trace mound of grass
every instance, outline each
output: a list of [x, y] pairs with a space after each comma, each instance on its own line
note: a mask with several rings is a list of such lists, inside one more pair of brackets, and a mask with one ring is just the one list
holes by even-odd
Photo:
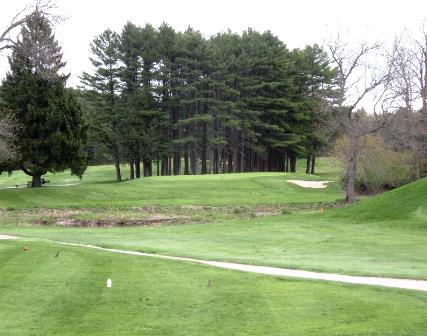
[[403, 219], [424, 221], [427, 225], [427, 177], [382, 194], [364, 199], [352, 205], [331, 212], [331, 216], [352, 219], [356, 221], [387, 220], [386, 221]]
[[[312, 335], [317, 336], [362, 335], [417, 336], [426, 335], [425, 313], [427, 309], [427, 293], [361, 286], [277, 278], [224, 270], [186, 263], [120, 255], [73, 247], [68, 247], [32, 241], [0, 241], [0, 333], [6, 336], [35, 335], [67, 336], [76, 335], [254, 335]], [[105, 283], [107, 278], [113, 279], [113, 288], [106, 288]], [[23, 245], [28, 245], [29, 252], [23, 252]]]

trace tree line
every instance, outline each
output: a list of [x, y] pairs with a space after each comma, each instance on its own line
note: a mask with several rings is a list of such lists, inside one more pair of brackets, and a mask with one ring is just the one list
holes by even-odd
[[220, 33], [207, 39], [198, 31], [190, 28], [180, 33], [165, 23], [156, 28], [148, 24], [141, 28], [128, 21], [120, 35], [108, 29], [94, 39], [90, 47], [93, 72], [82, 74], [81, 80], [87, 90], [79, 91], [87, 116], [93, 146], [106, 148], [115, 163], [117, 180], [121, 180], [120, 163], [127, 162], [130, 166], [130, 179], [141, 177], [141, 164], [144, 176], [153, 175], [153, 162], [157, 162], [157, 175], [197, 174], [258, 171], [295, 171], [297, 157], [307, 156], [307, 173], [314, 173], [315, 157], [327, 140], [318, 124], [329, 115], [324, 103], [333, 93], [332, 86], [336, 72], [331, 67], [327, 53], [317, 45], [291, 50], [269, 31], [261, 33], [251, 29], [239, 34], [230, 32]]
[[[20, 169], [32, 177], [32, 186], [40, 186], [42, 174], [70, 169], [72, 174], [82, 177], [88, 161], [115, 162], [117, 181], [122, 181], [120, 164], [129, 163], [131, 180], [140, 176], [270, 171], [295, 172], [297, 158], [306, 157], [306, 173], [314, 173], [316, 156], [342, 135], [346, 137], [344, 153], [347, 202], [354, 202], [358, 161], [364, 144], [380, 144], [370, 136], [379, 131], [385, 145], [394, 152], [411, 152], [410, 172], [412, 180], [427, 175], [427, 71], [426, 32], [422, 41], [398, 38], [389, 52], [379, 45], [362, 43], [354, 48], [338, 39], [326, 46], [326, 51], [317, 45], [291, 50], [269, 31], [261, 33], [249, 28], [240, 35], [229, 31], [206, 38], [198, 31], [190, 28], [181, 33], [165, 23], [156, 28], [148, 24], [141, 27], [128, 22], [119, 34], [107, 29], [90, 44], [92, 71], [81, 74], [82, 87], [78, 89], [65, 88], [69, 75], [63, 74], [64, 64], [61, 48], [52, 31], [51, 22], [57, 18], [49, 12], [50, 6], [37, 2], [33, 11], [17, 17], [0, 36], [0, 50], [11, 50], [10, 69], [0, 88], [0, 172]], [[370, 94], [378, 98], [373, 114], [359, 109], [360, 103]], [[5, 37], [12, 29], [22, 29], [16, 40]], [[381, 57], [381, 66], [371, 63]]]

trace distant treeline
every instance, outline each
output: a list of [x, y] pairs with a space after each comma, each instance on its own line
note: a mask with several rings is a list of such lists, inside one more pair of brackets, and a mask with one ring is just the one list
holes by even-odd
[[314, 172], [315, 155], [328, 143], [328, 134], [322, 126], [328, 123], [331, 113], [329, 101], [333, 98], [334, 71], [329, 65], [328, 55], [317, 45], [291, 50], [269, 31], [262, 33], [250, 29], [240, 34], [230, 32], [220, 33], [207, 39], [199, 32], [190, 28], [180, 33], [164, 23], [157, 29], [149, 24], [142, 28], [127, 22], [120, 35], [108, 29], [92, 41], [90, 59], [94, 67], [92, 72], [82, 74], [81, 78], [84, 88], [78, 92], [89, 128], [89, 146], [94, 158], [105, 152], [115, 162], [117, 179], [121, 180], [120, 163], [129, 163], [131, 168], [130, 178], [140, 177], [142, 164], [144, 177], [152, 175], [152, 162], [157, 161], [157, 175], [261, 171], [295, 171], [297, 157], [307, 157], [307, 173]]

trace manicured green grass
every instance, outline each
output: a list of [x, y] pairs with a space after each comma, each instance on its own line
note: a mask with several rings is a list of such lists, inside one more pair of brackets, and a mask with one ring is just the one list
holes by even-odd
[[[153, 205], [242, 205], [293, 203], [330, 202], [342, 199], [343, 195], [339, 183], [335, 182], [325, 189], [305, 189], [287, 182], [286, 179], [310, 179], [314, 180], [331, 179], [331, 175], [338, 176], [332, 169], [337, 169], [332, 159], [319, 160], [318, 175], [307, 175], [303, 173], [290, 174], [280, 173], [258, 173], [228, 174], [197, 176], [172, 176], [143, 178], [136, 180], [117, 183], [113, 182], [114, 172], [111, 166], [104, 166], [90, 167], [82, 180], [75, 179], [64, 173], [45, 176], [50, 182], [47, 187], [35, 189], [31, 188], [15, 189], [0, 189], [0, 208], [20, 208], [43, 207], [51, 208], [70, 207], [121, 207]], [[4, 175], [0, 176], [0, 187], [9, 187], [24, 182], [29, 179], [21, 172], [17, 172], [10, 176]], [[79, 184], [70, 186], [53, 186], [73, 183]]]
[[[357, 204], [337, 209], [327, 209], [323, 215], [318, 212], [298, 215], [275, 216], [253, 219], [234, 219], [211, 212], [205, 212], [204, 224], [164, 225], [157, 227], [93, 228], [67, 228], [55, 226], [18, 226], [19, 220], [9, 221], [6, 213], [0, 221], [0, 232], [74, 242], [87, 243], [133, 250], [210, 259], [230, 261], [341, 273], [427, 279], [427, 237], [426, 202], [427, 178], [385, 194], [365, 199]], [[214, 179], [225, 178], [213, 193], [220, 191], [227, 194], [220, 199], [233, 204], [240, 202], [260, 202], [261, 197], [248, 198], [246, 194], [236, 199], [239, 193], [245, 194], [245, 188], [252, 188], [254, 193], [271, 191], [271, 195], [283, 196], [292, 190], [286, 181], [281, 189], [276, 187], [283, 175], [231, 174], [222, 176], [173, 177], [157, 178], [157, 183], [163, 183], [161, 179], [169, 179], [183, 185], [183, 190], [190, 190], [202, 200], [216, 200], [203, 193], [203, 187]], [[309, 197], [311, 191], [297, 187], [301, 198]], [[291, 199], [300, 197], [294, 192]], [[170, 190], [168, 195], [176, 191]], [[285, 195], [282, 202], [287, 200]], [[259, 182], [256, 186], [254, 180]]]
[[254, 219], [238, 220], [208, 224], [167, 225], [159, 227], [88, 228], [40, 227], [28, 227], [4, 226], [0, 228], [0, 232], [73, 242], [94, 244], [103, 246], [173, 255], [187, 256], [205, 259], [223, 260], [255, 264], [350, 274], [427, 279], [427, 224], [418, 222], [366, 222], [358, 224], [344, 219], [334, 219], [318, 216], [283, 216]]
[[[425, 319], [427, 308], [427, 293], [371, 287], [277, 278], [217, 269], [193, 264], [114, 254], [105, 252], [33, 241], [0, 241], [0, 334], [6, 336], [37, 335], [103, 335], [283, 335], [348, 336], [353, 335], [423, 336], [427, 334], [427, 324]], [[113, 279], [113, 288], [109, 289], [104, 286], [107, 278]], [[29, 252], [23, 252], [23, 245], [29, 246]], [[212, 286], [207, 286], [210, 279]]]

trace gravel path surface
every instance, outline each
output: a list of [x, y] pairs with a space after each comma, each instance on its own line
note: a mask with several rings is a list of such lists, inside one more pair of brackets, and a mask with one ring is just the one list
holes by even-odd
[[371, 285], [414, 290], [427, 291], [427, 281], [423, 280], [402, 279], [392, 278], [372, 277], [354, 276], [328, 273], [324, 273], [289, 269], [264, 266], [259, 266], [235, 263], [215, 261], [204, 260], [189, 258], [169, 256], [117, 249], [103, 248], [98, 246], [73, 243], [60, 242], [60, 244], [90, 248], [116, 253], [140, 256], [153, 257], [170, 260], [187, 261], [211, 266], [221, 268], [261, 274], [286, 277], [339, 282], [364, 285]]

